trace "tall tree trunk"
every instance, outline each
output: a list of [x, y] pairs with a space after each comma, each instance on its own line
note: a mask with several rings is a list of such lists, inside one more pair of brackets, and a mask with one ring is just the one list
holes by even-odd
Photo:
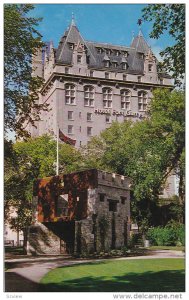
[[18, 248], [20, 243], [19, 242], [19, 229], [17, 229], [17, 246]]
[[185, 176], [184, 171], [181, 166], [179, 169], [179, 192], [178, 190], [179, 194], [179, 205], [183, 208], [183, 212], [182, 216], [181, 216], [179, 221], [181, 222], [179, 223], [184, 223], [184, 213], [185, 197]]
[[24, 239], [23, 246], [23, 250], [24, 254], [27, 254], [27, 248], [28, 234], [28, 227], [25, 227], [23, 230], [23, 235]]

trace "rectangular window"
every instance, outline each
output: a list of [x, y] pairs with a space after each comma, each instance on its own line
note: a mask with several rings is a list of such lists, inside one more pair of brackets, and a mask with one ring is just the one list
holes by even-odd
[[73, 50], [74, 48], [74, 44], [72, 43], [68, 43], [69, 49]]
[[127, 79], [127, 75], [125, 74], [123, 74], [123, 80], [126, 81]]
[[126, 197], [122, 197], [121, 195], [120, 199], [121, 197], [121, 204], [125, 204], [125, 203], [127, 199]]
[[138, 57], [142, 59], [144, 59], [144, 54], [140, 52], [138, 52]]
[[153, 65], [151, 64], [149, 64], [148, 67], [148, 71], [151, 72], [152, 72]]
[[87, 135], [90, 136], [92, 135], [92, 127], [87, 127]]
[[107, 49], [105, 50], [107, 55], [111, 55], [111, 50], [109, 49]]
[[106, 123], [111, 123], [111, 116], [110, 115], [106, 115]]
[[137, 79], [138, 77], [138, 82], [141, 82], [142, 80], [142, 76], [138, 76]]
[[102, 49], [101, 48], [97, 48], [97, 51], [100, 55], [102, 53]]
[[108, 101], [104, 100], [103, 103], [104, 108], [112, 108], [112, 101], [110, 100]]
[[143, 110], [146, 111], [147, 109], [147, 104], [143, 104]]
[[105, 72], [105, 78], [108, 79], [109, 79], [109, 73], [107, 72]]
[[92, 121], [92, 113], [87, 113], [87, 121]]
[[94, 88], [91, 86], [87, 86], [86, 88], [85, 86], [84, 93], [84, 106], [89, 106], [93, 107], [94, 105]]
[[68, 134], [73, 134], [73, 125], [68, 125]]
[[66, 84], [65, 89], [65, 103], [67, 104], [74, 105], [75, 103], [75, 86], [71, 84]]
[[126, 63], [122, 63], [122, 69], [125, 70], [127, 69], [127, 64]]
[[160, 78], [160, 84], [163, 85], [164, 81], [163, 83], [163, 78]]
[[69, 68], [67, 67], [65, 67], [65, 74], [69, 74]]
[[68, 104], [70, 103], [70, 98], [68, 97], [65, 98], [65, 103]]
[[126, 102], [125, 105], [126, 110], [130, 110], [130, 102]]
[[109, 61], [105, 61], [104, 64], [105, 67], [109, 67], [110, 66], [110, 62]]
[[103, 193], [99, 193], [99, 198], [100, 202], [104, 202], [105, 198], [105, 194]]
[[90, 73], [90, 77], [93, 77], [94, 75], [94, 71], [91, 70]]
[[115, 201], [109, 201], [109, 211], [116, 212], [117, 212], [117, 202]]
[[143, 108], [142, 103], [138, 103], [139, 111], [143, 110]]
[[70, 105], [71, 104], [75, 104], [75, 98], [71, 97]]
[[123, 54], [124, 57], [128, 57], [128, 52], [126, 51], [124, 51]]
[[84, 99], [84, 104], [85, 106], [89, 106], [89, 99]]
[[68, 111], [68, 120], [73, 120], [73, 111]]
[[80, 55], [78, 55], [77, 58], [77, 63], [81, 63], [82, 56]]

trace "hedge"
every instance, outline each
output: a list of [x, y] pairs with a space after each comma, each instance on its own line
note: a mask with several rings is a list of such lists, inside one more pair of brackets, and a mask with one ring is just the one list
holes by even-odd
[[185, 244], [185, 229], [183, 224], [175, 223], [171, 223], [162, 228], [161, 226], [157, 227], [151, 228], [148, 230], [147, 237], [150, 241], [151, 245], [158, 246], [184, 246]]

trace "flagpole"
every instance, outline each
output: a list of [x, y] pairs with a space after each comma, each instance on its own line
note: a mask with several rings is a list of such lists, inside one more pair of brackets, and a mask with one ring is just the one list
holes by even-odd
[[59, 175], [59, 131], [58, 122], [57, 125], [57, 154], [56, 169], [56, 175]]

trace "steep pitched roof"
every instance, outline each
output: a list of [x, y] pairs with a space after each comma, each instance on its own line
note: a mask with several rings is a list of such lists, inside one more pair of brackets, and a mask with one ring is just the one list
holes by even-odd
[[131, 47], [135, 48], [137, 52], [140, 52], [145, 54], [149, 51], [149, 47], [147, 43], [144, 38], [142, 33], [140, 29], [138, 36], [136, 36], [133, 40], [131, 44]]
[[[85, 41], [81, 35], [77, 27], [73, 21], [73, 19], [68, 30], [65, 32], [60, 41], [58, 47], [56, 51], [56, 62], [61, 63], [67, 64], [71, 64], [72, 62], [72, 56], [73, 50], [71, 49], [70, 48], [69, 44], [78, 44], [80, 43], [84, 45], [87, 50], [87, 45]], [[94, 56], [93, 58], [91, 54], [91, 60], [94, 60]]]
[[[72, 22], [69, 28], [62, 37], [56, 50], [56, 62], [70, 65], [72, 62], [73, 49], [70, 48], [69, 43], [74, 44], [82, 43], [84, 45], [87, 57], [88, 67], [91, 68], [104, 69], [104, 59], [107, 56], [110, 61], [110, 67], [105, 69], [112, 71], [132, 73], [141, 74], [144, 72], [144, 58], [139, 57], [137, 52], [141, 52], [146, 54], [149, 48], [141, 32], [140, 32], [138, 36], [134, 38], [132, 42], [130, 47], [126, 46], [107, 44], [109, 43], [103, 43], [87, 41], [84, 40], [74, 22]], [[123, 70], [122, 65], [123, 61], [127, 62], [128, 67], [127, 70]], [[98, 53], [98, 48], [102, 48], [102, 53]], [[108, 56], [106, 55], [106, 50], [111, 50]], [[125, 55], [126, 51], [129, 57], [125, 58]], [[116, 51], [118, 51], [120, 55], [116, 55]], [[117, 65], [111, 63], [113, 62], [117, 62]]]

